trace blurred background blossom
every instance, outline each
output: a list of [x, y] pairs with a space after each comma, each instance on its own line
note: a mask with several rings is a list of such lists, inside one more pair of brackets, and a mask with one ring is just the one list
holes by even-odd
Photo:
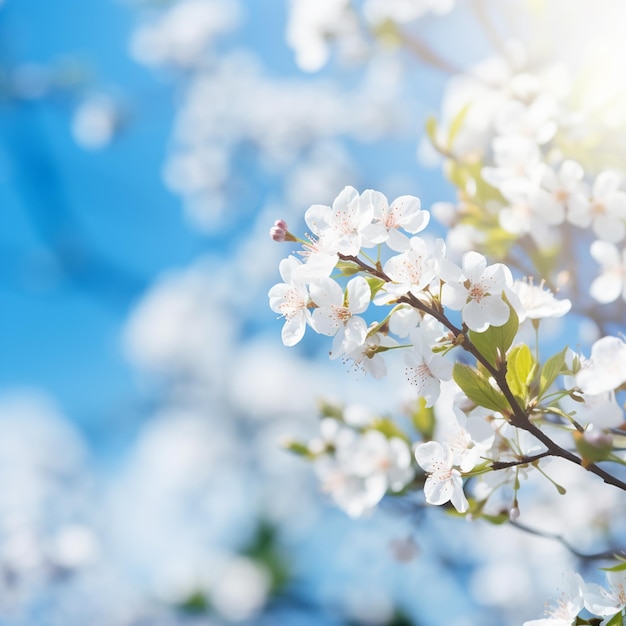
[[[454, 111], [458, 90], [471, 90], [497, 108], [506, 97], [483, 83], [480, 74], [500, 76], [502, 59], [445, 88], [453, 71], [502, 52], [486, 35], [468, 1], [364, 1], [357, 14], [348, 0], [249, 2], [233, 0], [65, 0], [64, 4], [8, 0], [1, 5], [0, 110], [0, 295], [2, 360], [0, 375], [0, 624], [121, 626], [199, 624], [438, 626], [445, 606], [446, 623], [457, 626], [517, 624], [535, 614], [573, 557], [561, 543], [508, 528], [466, 524], [410, 502], [385, 499], [377, 511], [351, 521], [320, 488], [312, 468], [283, 449], [287, 439], [314, 437], [319, 432], [319, 399], [346, 405], [358, 413], [397, 413], [414, 398], [398, 364], [385, 381], [358, 378], [340, 362], [328, 362], [325, 347], [308, 341], [287, 352], [280, 343], [280, 324], [267, 306], [267, 291], [278, 279], [278, 260], [287, 253], [266, 235], [274, 219], [283, 218], [299, 233], [309, 204], [330, 202], [344, 185], [421, 196], [423, 208], [455, 197], [428, 149], [424, 129], [429, 113]], [[584, 504], [588, 485], [572, 484], [569, 509], [554, 511], [555, 530], [566, 528], [570, 540], [597, 548], [583, 532], [619, 506], [608, 493], [592, 513]], [[477, 146], [492, 119], [477, 119], [456, 145]], [[537, 515], [551, 505], [538, 484]], [[624, 121], [611, 105], [615, 125]]]

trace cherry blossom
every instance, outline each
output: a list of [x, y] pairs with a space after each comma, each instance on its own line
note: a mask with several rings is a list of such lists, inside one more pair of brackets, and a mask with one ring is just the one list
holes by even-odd
[[500, 264], [487, 265], [486, 258], [477, 252], [469, 251], [462, 258], [462, 269], [457, 268], [453, 275], [445, 277], [451, 281], [445, 283], [442, 288], [442, 303], [452, 309], [462, 311], [463, 322], [472, 330], [479, 332], [486, 330], [490, 325], [500, 326], [508, 320], [510, 312], [508, 304], [503, 300], [502, 294], [507, 287], [509, 275], [504, 265]]
[[307, 211], [305, 216], [307, 223], [318, 237], [323, 237], [328, 230], [336, 237], [336, 253], [351, 256], [355, 256], [359, 254], [361, 246], [365, 243], [362, 236], [362, 230], [372, 222], [373, 214], [373, 207], [365, 203], [360, 202], [360, 197], [356, 189], [350, 186], [346, 186], [335, 199], [331, 207], [323, 205], [313, 205]]
[[458, 512], [463, 513], [469, 509], [469, 504], [463, 491], [462, 477], [460, 471], [452, 466], [452, 455], [449, 449], [436, 441], [431, 441], [426, 443], [422, 443], [417, 446], [414, 453], [417, 462], [428, 474], [424, 487], [425, 498], [429, 504], [440, 505], [450, 501]]
[[285, 319], [281, 334], [284, 346], [292, 346], [298, 343], [304, 335], [306, 326], [310, 319], [310, 313], [308, 307], [310, 299], [305, 285], [292, 279], [296, 269], [301, 266], [301, 262], [296, 258], [291, 256], [282, 260], [279, 266], [280, 274], [285, 282], [274, 285], [270, 290], [268, 295], [270, 308], [275, 312], [281, 314]]
[[592, 347], [589, 361], [585, 362], [580, 370], [576, 375], [576, 383], [585, 394], [597, 395], [618, 389], [626, 380], [626, 343], [620, 338], [612, 336], [605, 336], [595, 342]]
[[373, 429], [360, 433], [351, 428], [338, 426], [333, 442], [334, 454], [319, 457], [315, 464], [316, 471], [325, 491], [329, 492], [339, 507], [352, 517], [358, 517], [373, 509], [388, 491], [401, 491], [414, 476], [410, 449], [405, 441], [397, 437], [388, 438], [379, 431]]
[[500, 137], [495, 138], [492, 145], [495, 167], [487, 166], [483, 167], [481, 173], [486, 182], [499, 189], [513, 181], [520, 179], [525, 180], [531, 177], [533, 172], [540, 165], [541, 154], [536, 142], [532, 141], [525, 137], [513, 136]]
[[539, 285], [536, 285], [530, 280], [517, 280], [513, 283], [512, 290], [518, 297], [522, 307], [517, 311], [520, 322], [524, 321], [527, 318], [535, 320], [553, 317], [561, 317], [569, 312], [572, 305], [569, 299], [557, 300], [552, 292], [548, 290], [543, 282]]
[[385, 195], [380, 192], [372, 190], [367, 190], [361, 194], [360, 202], [373, 208], [374, 222], [362, 230], [362, 236], [373, 244], [386, 242], [389, 248], [398, 252], [406, 251], [410, 247], [409, 238], [398, 230], [401, 229], [409, 233], [414, 234], [422, 231], [429, 224], [430, 214], [426, 211], [421, 210], [421, 203], [418, 197], [407, 195], [401, 196], [395, 199], [390, 206]]
[[519, 236], [529, 234], [541, 249], [547, 249], [558, 241], [557, 234], [553, 227], [561, 225], [565, 219], [565, 210], [562, 204], [554, 202], [552, 195], [538, 185], [538, 181], [529, 180], [513, 180], [503, 184], [501, 190], [504, 197], [508, 201], [508, 205], [499, 212], [499, 224], [506, 232]]
[[371, 297], [371, 290], [366, 280], [362, 276], [357, 276], [349, 281], [346, 287], [346, 297], [340, 286], [333, 280], [329, 278], [318, 281], [310, 285], [310, 294], [317, 307], [312, 314], [311, 325], [319, 333], [335, 337], [330, 357], [340, 356], [343, 352], [341, 347], [346, 337], [349, 343], [363, 343], [367, 332], [367, 323], [355, 314], [363, 313], [368, 308]]
[[425, 240], [419, 237], [411, 237], [410, 242], [410, 247], [407, 251], [392, 257], [386, 262], [383, 269], [385, 273], [393, 282], [387, 283], [384, 287], [385, 292], [375, 299], [375, 304], [381, 304], [402, 295], [409, 293], [419, 298], [422, 292], [435, 277], [433, 258], [431, 253], [428, 249]]
[[595, 583], [587, 583], [584, 594], [584, 602], [585, 608], [595, 615], [605, 617], [614, 615], [626, 608], [626, 571], [622, 570], [616, 571], [606, 571], [606, 578], [609, 588], [608, 590], [601, 586]]
[[353, 361], [353, 368], [358, 371], [362, 371], [368, 373], [377, 379], [383, 378], [387, 372], [385, 361], [382, 354], [385, 350], [397, 346], [397, 342], [392, 338], [380, 332], [372, 332], [370, 331], [363, 342], [358, 341], [356, 337], [350, 337], [346, 336], [343, 345], [343, 355], [333, 353], [333, 357], [343, 356], [344, 360], [349, 361]]
[[562, 162], [557, 170], [543, 163], [537, 168], [537, 173], [540, 177], [540, 185], [552, 195], [553, 201], [565, 207], [569, 207], [570, 200], [575, 194], [586, 193], [584, 179], [584, 170], [580, 164], [572, 160], [567, 159]]
[[585, 588], [585, 584], [580, 575], [572, 571], [568, 571], [563, 574], [564, 589], [555, 606], [546, 609], [547, 618], [534, 620], [524, 622], [523, 626], [571, 626], [584, 605], [583, 593]]
[[406, 354], [406, 375], [410, 383], [415, 386], [418, 394], [426, 400], [426, 407], [432, 407], [439, 397], [441, 381], [450, 380], [452, 375], [452, 363], [440, 354], [433, 353], [432, 346], [437, 337], [442, 335], [440, 326], [433, 318], [429, 318], [411, 333], [410, 337], [412, 346], [411, 350]]
[[606, 171], [599, 174], [594, 181], [590, 198], [581, 193], [573, 195], [570, 201], [569, 221], [582, 228], [586, 228], [591, 225], [594, 232], [601, 240], [615, 243], [622, 240], [626, 231], [625, 221], [626, 217], [626, 194], [619, 189], [623, 177], [615, 171]]

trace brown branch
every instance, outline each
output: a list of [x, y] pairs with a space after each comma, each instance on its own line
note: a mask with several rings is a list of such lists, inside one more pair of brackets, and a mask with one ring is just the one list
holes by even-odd
[[514, 461], [505, 462], [503, 461], [493, 461], [491, 467], [494, 470], [500, 470], [518, 466], [526, 465], [531, 464], [540, 459], [550, 456], [551, 454], [548, 450], [534, 455], [526, 456]]
[[[538, 427], [530, 421], [529, 416], [519, 405], [506, 380], [506, 367], [499, 369], [493, 366], [472, 343], [463, 330], [455, 326], [445, 315], [441, 309], [426, 304], [410, 293], [398, 298], [397, 302], [406, 303], [424, 313], [431, 315], [446, 327], [450, 331], [461, 346], [482, 364], [495, 381], [511, 408], [511, 412], [506, 416], [512, 425], [528, 432], [541, 442], [547, 449], [547, 456], [558, 457], [583, 467], [582, 459], [556, 443]], [[611, 474], [594, 463], [585, 465], [585, 469], [598, 476], [606, 483], [626, 492], [626, 483]], [[339, 255], [342, 260], [354, 262], [363, 270], [387, 282], [393, 282], [379, 267], [372, 267], [355, 256]]]

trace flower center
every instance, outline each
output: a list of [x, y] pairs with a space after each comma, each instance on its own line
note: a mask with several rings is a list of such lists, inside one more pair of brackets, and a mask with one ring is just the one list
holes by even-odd
[[483, 298], [488, 295], [489, 295], [484, 286], [479, 283], [471, 285], [468, 291], [468, 294], [470, 298], [478, 302]]

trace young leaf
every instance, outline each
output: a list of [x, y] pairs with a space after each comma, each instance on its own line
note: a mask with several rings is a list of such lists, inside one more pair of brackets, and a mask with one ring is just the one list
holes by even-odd
[[425, 130], [434, 147], [437, 148], [438, 143], [437, 142], [437, 119], [431, 115], [426, 121]]
[[450, 125], [448, 136], [447, 147], [448, 150], [451, 151], [453, 147], [456, 137], [460, 131], [463, 125], [463, 123], [471, 107], [471, 102], [468, 102], [462, 107], [452, 121]]
[[467, 365], [456, 362], [454, 366], [453, 371], [453, 378], [468, 398], [477, 405], [500, 412], [507, 413], [511, 413], [511, 407], [502, 393], [493, 387], [487, 379], [478, 370]]
[[614, 566], [603, 568], [599, 568], [600, 570], [605, 571], [611, 571], [613, 572], [622, 571], [626, 570], [626, 562], [622, 562]]
[[424, 440], [432, 439], [435, 426], [435, 418], [433, 408], [426, 408], [426, 401], [424, 398], [420, 397], [414, 404], [410, 413], [413, 424], [415, 428], [421, 435]]
[[371, 425], [371, 430], [378, 430], [388, 439], [395, 437], [401, 438], [409, 444], [411, 443], [410, 439], [406, 434], [395, 422], [388, 418], [376, 418]]
[[540, 377], [540, 389], [539, 393], [540, 397], [550, 388], [565, 365], [565, 355], [567, 350], [566, 346], [562, 351], [549, 358], [542, 367]]
[[607, 622], [606, 621], [606, 626], [623, 626], [624, 624], [623, 620], [623, 616], [621, 612], [620, 612], [616, 614]]
[[519, 319], [513, 307], [509, 304], [510, 313], [509, 318], [506, 323], [500, 326], [491, 326], [485, 331], [480, 333], [473, 331], [469, 331], [469, 339], [483, 356], [487, 359], [492, 366], [498, 367], [498, 357], [505, 354], [513, 343], [519, 327]]
[[529, 385], [532, 379], [535, 368], [535, 361], [530, 349], [526, 344], [519, 344], [511, 349], [507, 358], [507, 368], [506, 379], [509, 386], [514, 395], [519, 399], [522, 406], [526, 406], [528, 400], [529, 390]]
[[374, 276], [369, 275], [364, 277], [365, 279], [370, 286], [371, 294], [372, 299], [375, 296], [385, 283], [385, 281], [381, 279]]

